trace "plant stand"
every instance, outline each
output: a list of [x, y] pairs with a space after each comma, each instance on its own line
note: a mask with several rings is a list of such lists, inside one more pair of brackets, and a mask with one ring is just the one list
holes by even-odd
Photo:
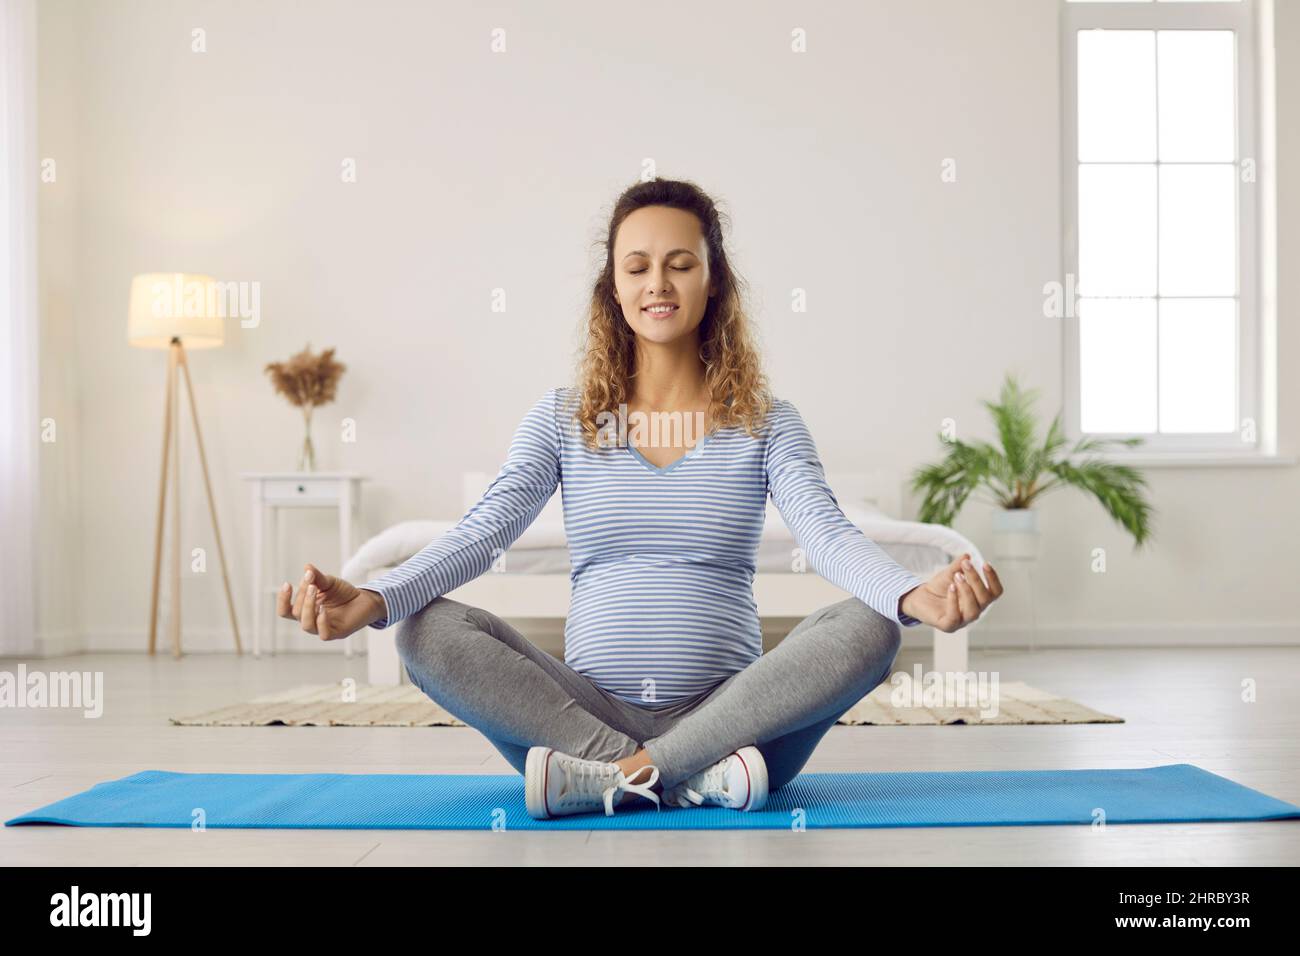
[[[998, 509], [993, 516], [993, 552], [1006, 591], [1023, 593], [1028, 606], [1028, 632], [1030, 653], [1036, 652], [1036, 604], [1034, 592], [1034, 575], [1040, 544], [1036, 512], [1031, 509]], [[1015, 587], [1023, 581], [1023, 588]]]

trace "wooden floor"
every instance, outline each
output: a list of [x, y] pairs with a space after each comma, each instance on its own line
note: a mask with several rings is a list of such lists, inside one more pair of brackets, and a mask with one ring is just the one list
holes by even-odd
[[[1221, 824], [922, 828], [781, 832], [502, 832], [187, 830], [44, 827], [0, 827], [0, 865], [106, 865], [681, 864], [811, 864], [926, 865], [1295, 864], [1300, 862], [1300, 820]], [[998, 672], [1000, 681], [1022, 680], [1127, 719], [1125, 724], [1056, 726], [835, 727], [805, 769], [812, 771], [1092, 768], [1134, 768], [1186, 761], [1289, 802], [1300, 804], [1300, 702], [1293, 692], [1300, 674], [1300, 649], [1248, 648], [974, 652], [971, 668]], [[67, 710], [0, 709], [0, 819], [7, 819], [106, 781], [146, 769], [199, 772], [514, 772], [480, 734], [465, 728], [203, 728], [170, 726], [167, 716], [195, 712], [297, 684], [365, 677], [365, 659], [317, 655], [149, 657], [145, 655], [89, 655], [25, 662], [29, 671], [103, 671], [105, 706], [98, 720]], [[1241, 683], [1249, 677], [1257, 684], [1257, 702], [1242, 702]], [[918, 657], [904, 651], [895, 666], [910, 671]], [[0, 668], [15, 673], [19, 661], [6, 658]]]

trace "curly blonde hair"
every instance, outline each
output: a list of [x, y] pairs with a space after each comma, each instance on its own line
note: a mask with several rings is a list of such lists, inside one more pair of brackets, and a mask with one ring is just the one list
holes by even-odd
[[578, 362], [574, 418], [579, 423], [585, 443], [594, 450], [601, 447], [599, 416], [606, 412], [614, 414], [629, 397], [631, 380], [635, 375], [635, 335], [615, 298], [614, 247], [618, 228], [630, 213], [647, 206], [666, 206], [690, 212], [698, 219], [707, 244], [710, 275], [717, 283], [717, 294], [710, 298], [698, 330], [701, 342], [700, 357], [705, 365], [705, 381], [711, 397], [708, 417], [712, 424], [710, 433], [720, 428], [742, 426], [751, 437], [761, 429], [774, 402], [742, 299], [743, 280], [730, 265], [723, 241], [723, 216], [709, 196], [692, 182], [658, 178], [634, 184], [620, 195], [612, 212], [605, 241], [605, 263], [593, 287], [585, 343]]

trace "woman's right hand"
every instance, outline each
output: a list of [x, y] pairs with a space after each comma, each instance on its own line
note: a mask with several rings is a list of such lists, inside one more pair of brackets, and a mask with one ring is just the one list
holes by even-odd
[[288, 582], [284, 583], [277, 595], [277, 614], [282, 618], [299, 621], [305, 632], [318, 635], [323, 640], [341, 639], [386, 616], [387, 610], [382, 596], [376, 592], [356, 587], [344, 579], [326, 574], [308, 563], [296, 594]]

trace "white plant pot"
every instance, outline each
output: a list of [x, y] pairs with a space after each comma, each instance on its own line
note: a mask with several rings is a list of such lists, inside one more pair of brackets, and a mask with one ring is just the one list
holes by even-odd
[[1037, 512], [1032, 509], [998, 509], [993, 513], [992, 532], [993, 553], [999, 560], [1035, 560], [1038, 554], [1040, 538], [1037, 519]]

